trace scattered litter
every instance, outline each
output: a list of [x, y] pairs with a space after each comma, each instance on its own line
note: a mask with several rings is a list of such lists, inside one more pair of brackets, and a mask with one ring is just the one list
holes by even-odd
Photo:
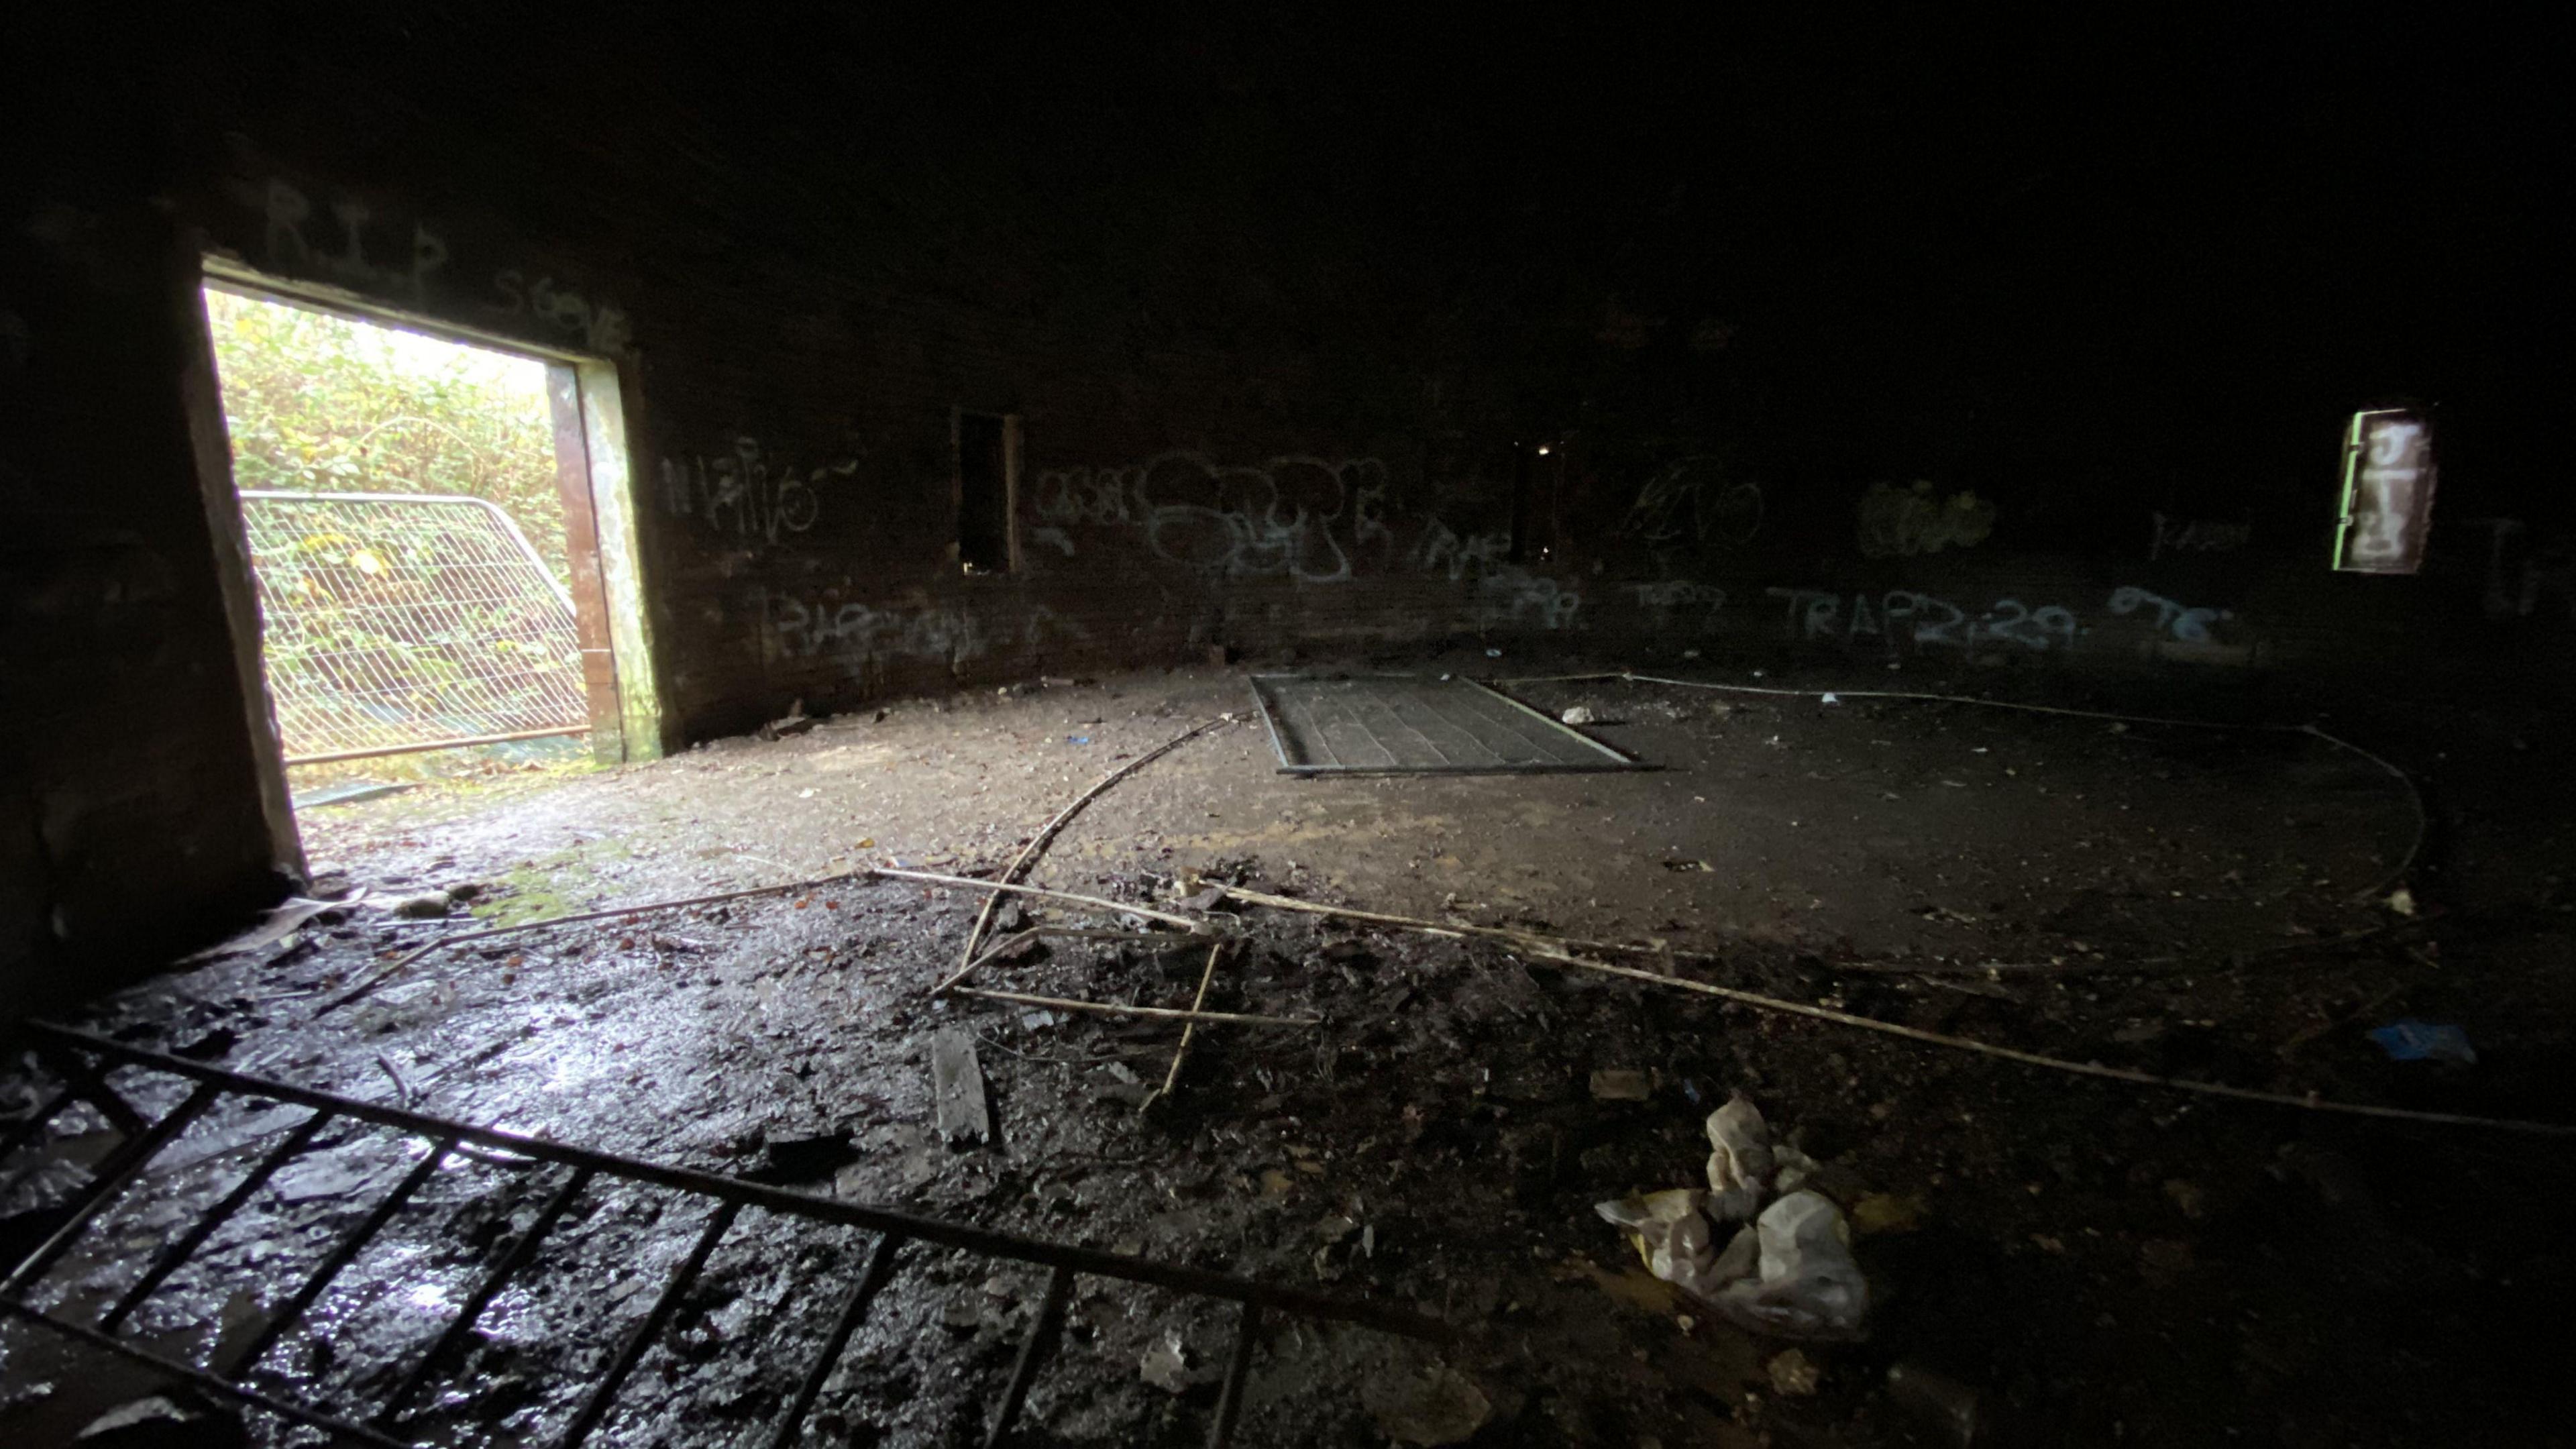
[[1593, 1098], [1602, 1101], [1645, 1101], [1651, 1096], [1651, 1080], [1646, 1072], [1632, 1069], [1595, 1070], [1590, 1076], [1590, 1088]]
[[382, 907], [394, 916], [404, 919], [437, 919], [446, 917], [450, 913], [452, 899], [444, 890], [434, 890], [397, 899]]
[[982, 1074], [972, 1035], [963, 1028], [951, 1027], [935, 1032], [930, 1045], [936, 1128], [942, 1137], [952, 1143], [968, 1138], [989, 1143], [993, 1134]]
[[126, 1403], [90, 1422], [73, 1440], [87, 1449], [143, 1449], [147, 1446], [187, 1445], [192, 1449], [228, 1449], [248, 1443], [245, 1426], [235, 1412], [203, 1403], [191, 1394], [184, 1403], [176, 1396], [154, 1396]]
[[2401, 887], [2385, 897], [2385, 903], [2390, 910], [2399, 916], [2411, 918], [2418, 914], [2418, 904], [2410, 889]]
[[1811, 1396], [1818, 1391], [1822, 1370], [1798, 1348], [1790, 1348], [1771, 1358], [1765, 1367], [1774, 1390], [1783, 1396], [1800, 1397]]
[[1022, 1013], [1021, 1024], [1024, 1029], [1035, 1031], [1052, 1027], [1063, 1021], [1063, 1016], [1055, 1011], [1040, 1009]]
[[1739, 1092], [1706, 1119], [1706, 1130], [1713, 1148], [1706, 1167], [1711, 1196], [1711, 1210], [1720, 1222], [1750, 1219], [1769, 1184], [1775, 1164], [1767, 1127], [1757, 1107]]
[[1363, 1385], [1362, 1398], [1383, 1433], [1398, 1444], [1441, 1446], [1461, 1443], [1476, 1435], [1492, 1414], [1492, 1402], [1471, 1377], [1438, 1364], [1421, 1377], [1398, 1370], [1374, 1376]]
[[1595, 723], [1597, 718], [1593, 710], [1585, 706], [1577, 705], [1565, 709], [1560, 716], [1561, 722], [1567, 725], [1587, 725]]
[[1145, 1351], [1140, 1360], [1140, 1373], [1145, 1382], [1168, 1393], [1179, 1395], [1190, 1387], [1189, 1356], [1176, 1331], [1167, 1331]]
[[2478, 1059], [2464, 1029], [2455, 1024], [2434, 1024], [2412, 1019], [2403, 1019], [2369, 1031], [2366, 1035], [2381, 1046], [2393, 1061], [2431, 1060], [2473, 1065]]
[[1816, 1339], [1855, 1338], [1869, 1307], [1868, 1285], [1848, 1248], [1849, 1229], [1840, 1209], [1818, 1192], [1803, 1190], [1784, 1196], [1761, 1214], [1754, 1227], [1758, 1250], [1758, 1278], [1730, 1283], [1715, 1299], [1715, 1306], [1744, 1327], [1785, 1337]]
[[813, 729], [818, 722], [816, 718], [805, 716], [803, 702], [801, 698], [793, 702], [787, 716], [767, 723], [756, 732], [758, 737], [765, 741], [773, 741], [781, 738], [805, 733]]
[[1066, 738], [1068, 743], [1076, 745], [1088, 745], [1092, 743], [1091, 737], [1083, 735], [1068, 735]]
[[1498, 648], [1488, 648], [1485, 652], [1487, 658], [1501, 658], [1503, 651]]
[[1711, 1230], [1701, 1211], [1707, 1194], [1695, 1189], [1671, 1189], [1595, 1204], [1595, 1212], [1604, 1220], [1625, 1230], [1649, 1271], [1658, 1278], [1705, 1297], [1727, 1281], [1714, 1275]]
[[1838, 705], [1842, 702], [1837, 693], [1827, 692], [1821, 696], [1820, 703], [1827, 706]]
[[1974, 1444], [1983, 1425], [1977, 1391], [1958, 1381], [1905, 1360], [1889, 1367], [1886, 1384], [1891, 1398], [1915, 1417], [1944, 1431], [1952, 1443], [1964, 1449]]
[[283, 939], [323, 913], [348, 909], [364, 901], [368, 892], [362, 888], [344, 900], [332, 901], [292, 897], [271, 910], [260, 925], [219, 945], [185, 958], [188, 964], [259, 949]]

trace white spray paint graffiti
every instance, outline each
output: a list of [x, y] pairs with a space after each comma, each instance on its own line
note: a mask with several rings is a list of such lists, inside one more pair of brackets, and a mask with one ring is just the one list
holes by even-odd
[[1857, 512], [1858, 549], [1866, 558], [1927, 555], [1949, 547], [1968, 548], [1989, 537], [1996, 518], [1995, 505], [1966, 490], [1941, 499], [1929, 481], [1919, 480], [1902, 489], [1884, 481], [1871, 484], [1860, 499]]
[[2006, 644], [2036, 652], [2071, 645], [2080, 631], [2075, 614], [2063, 605], [2046, 605], [2033, 609], [2013, 597], [1999, 600], [1975, 617], [1951, 602], [1917, 592], [1895, 589], [1875, 598], [1865, 593], [1847, 596], [1832, 591], [1776, 588], [1765, 590], [1769, 596], [1787, 600], [1787, 619], [1792, 638], [1853, 643], [1865, 636], [1883, 641], [1892, 654], [1908, 643], [1918, 652], [1939, 646], [1970, 651], [1981, 643]]
[[1673, 580], [1660, 582], [1629, 585], [1640, 607], [1662, 616], [1696, 614], [1704, 624], [1713, 624], [1726, 603], [1727, 593], [1722, 587], [1689, 581]]
[[1515, 566], [1487, 572], [1477, 581], [1477, 617], [1482, 628], [1531, 623], [1550, 631], [1572, 627], [1583, 603], [1577, 588]]
[[1332, 460], [1302, 456], [1278, 457], [1257, 465], [1223, 465], [1192, 452], [1171, 452], [1140, 464], [1046, 470], [1035, 478], [1035, 513], [1048, 526], [1136, 527], [1158, 559], [1228, 577], [1286, 576], [1308, 583], [1342, 582], [1354, 577], [1353, 555], [1368, 544], [1390, 554], [1395, 540], [1385, 521], [1386, 466], [1375, 458]]
[[1444, 573], [1451, 582], [1459, 581], [1473, 571], [1503, 563], [1509, 556], [1511, 538], [1507, 532], [1491, 532], [1462, 536], [1442, 521], [1434, 519], [1426, 526], [1412, 555], [1416, 564], [1425, 573]]
[[621, 356], [631, 348], [632, 337], [626, 314], [612, 303], [594, 302], [568, 287], [558, 287], [549, 275], [530, 282], [519, 269], [506, 269], [495, 275], [494, 286], [498, 309], [510, 316], [528, 315], [545, 322], [593, 351]]
[[1719, 458], [1703, 456], [1680, 459], [1657, 472], [1644, 483], [1621, 525], [1657, 549], [1703, 544], [1741, 545], [1752, 541], [1764, 519], [1764, 494], [1758, 485], [1748, 481], [1729, 481]]
[[[990, 653], [992, 641], [987, 622], [964, 608], [919, 602], [909, 605], [832, 604], [821, 597], [810, 602], [788, 594], [770, 599], [769, 616], [778, 654], [792, 659], [828, 655], [855, 669], [873, 663], [904, 657], [955, 665]], [[1090, 638], [1087, 628], [1044, 605], [1034, 605], [1017, 633], [1020, 644], [1033, 647], [1056, 640], [1083, 642]], [[1000, 636], [1007, 641], [1013, 631], [1005, 629]]]
[[2251, 523], [2231, 523], [2173, 518], [2156, 511], [2152, 516], [2150, 561], [2157, 560], [2167, 553], [2222, 552], [2243, 548], [2251, 541]]
[[2233, 611], [2204, 607], [2192, 608], [2133, 586], [2122, 586], [2111, 594], [2108, 607], [2112, 613], [2126, 616], [2151, 609], [2156, 615], [2156, 628], [2178, 641], [2200, 643], [2214, 642], [2209, 628], [2213, 623], [2233, 619]]
[[820, 500], [814, 485], [835, 478], [853, 478], [860, 467], [855, 459], [801, 470], [791, 465], [772, 471], [760, 444], [750, 437], [736, 437], [731, 455], [661, 460], [664, 508], [677, 517], [697, 517], [718, 530], [777, 543], [783, 533], [801, 533], [811, 528], [820, 515]]
[[269, 266], [293, 275], [317, 276], [357, 288], [391, 289], [421, 301], [426, 279], [445, 265], [450, 255], [446, 241], [422, 223], [412, 225], [407, 254], [398, 264], [369, 259], [365, 245], [373, 211], [365, 202], [350, 197], [333, 201], [328, 209], [338, 228], [335, 242], [317, 246], [312, 230], [315, 207], [302, 191], [282, 179], [270, 179], [259, 195], [264, 226], [263, 245]]

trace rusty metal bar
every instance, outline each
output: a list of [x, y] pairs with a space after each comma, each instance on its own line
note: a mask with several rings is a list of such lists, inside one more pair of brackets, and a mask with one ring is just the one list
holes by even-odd
[[525, 1267], [541, 1242], [594, 1177], [592, 1168], [577, 1168], [566, 1182], [550, 1196], [528, 1229], [478, 1284], [443, 1333], [406, 1378], [398, 1385], [374, 1420], [379, 1424], [391, 1422], [409, 1401], [461, 1346], [477, 1319], [512, 1276]]
[[872, 1302], [891, 1274], [895, 1255], [903, 1240], [893, 1235], [879, 1236], [857, 1283], [771, 1441], [769, 1449], [793, 1449], [806, 1418]]
[[204, 1369], [143, 1350], [92, 1328], [51, 1317], [31, 1306], [14, 1300], [0, 1300], [0, 1312], [11, 1313], [110, 1353], [187, 1381], [195, 1387], [379, 1449], [416, 1449], [411, 1445], [370, 1428], [267, 1394]]
[[41, 1058], [61, 1073], [75, 1094], [101, 1111], [118, 1131], [132, 1136], [149, 1128], [149, 1121], [106, 1082], [104, 1069], [38, 1034], [36, 1048]]
[[29, 1032], [135, 1065], [275, 1100], [333, 1110], [342, 1116], [437, 1139], [445, 1149], [464, 1142], [803, 1218], [888, 1233], [990, 1257], [1033, 1263], [1206, 1297], [1263, 1304], [1264, 1308], [1325, 1321], [1345, 1322], [1429, 1341], [1448, 1341], [1457, 1335], [1448, 1325], [1405, 1309], [1253, 1281], [1178, 1264], [1139, 1258], [779, 1188], [444, 1119], [227, 1071], [42, 1023], [28, 1023]]
[[615, 1394], [668, 1323], [717, 1246], [741, 1210], [741, 1204], [724, 1201], [717, 1206], [685, 1262], [668, 1283], [644, 1319], [630, 1333], [613, 1362], [580, 1409], [557, 1449], [576, 1449], [606, 1416]]
[[296, 1324], [328, 1288], [334, 1279], [392, 1219], [458, 1145], [457, 1136], [450, 1134], [438, 1139], [427, 1156], [373, 1209], [355, 1232], [342, 1240], [302, 1286], [279, 1316], [271, 1320], [251, 1343], [222, 1368], [227, 1375], [246, 1372]]
[[128, 1316], [154, 1292], [166, 1278], [198, 1250], [222, 1224], [240, 1210], [271, 1176], [301, 1151], [335, 1115], [327, 1110], [314, 1113], [292, 1131], [287, 1139], [252, 1168], [224, 1198], [179, 1239], [167, 1246], [157, 1259], [97, 1325], [100, 1331], [112, 1336]]
[[984, 1443], [984, 1449], [998, 1449], [1019, 1415], [1030, 1387], [1054, 1344], [1066, 1310], [1074, 1274], [1071, 1268], [1059, 1266], [1052, 1273], [1037, 1317], [1021, 1349]]
[[20, 1261], [0, 1284], [0, 1297], [15, 1299], [25, 1292], [144, 1170], [156, 1152], [211, 1108], [221, 1091], [215, 1083], [204, 1083], [179, 1106], [139, 1135], [128, 1139], [98, 1165], [93, 1183], [78, 1197], [70, 1218], [43, 1243]]
[[1244, 1388], [1260, 1325], [1260, 1305], [1246, 1302], [1242, 1307], [1209, 1437], [1209, 1449], [1229, 1449], [1242, 1411]]

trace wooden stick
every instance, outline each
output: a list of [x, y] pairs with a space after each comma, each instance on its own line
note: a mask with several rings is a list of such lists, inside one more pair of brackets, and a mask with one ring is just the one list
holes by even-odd
[[1186, 1024], [1173, 1056], [1164, 1083], [1138, 1106], [1140, 1114], [1153, 1106], [1156, 1101], [1167, 1098], [1174, 1092], [1181, 1069], [1192, 1042], [1197, 1023], [1196, 1017], [1202, 1013], [1215, 970], [1228, 942], [1220, 939], [1210, 950], [1191, 1008], [1193, 1019]]
[[1106, 1015], [1244, 1025], [1295, 1026], [1315, 1027], [1324, 1024], [1320, 1018], [1294, 1018], [1101, 1003], [982, 988], [961, 987], [952, 991], [955, 995]]
[[442, 936], [411, 950], [317, 1011], [317, 1020], [363, 997], [394, 976], [430, 954], [454, 945], [555, 927], [717, 903], [748, 897], [857, 881], [857, 872], [845, 872], [823, 878], [739, 889], [691, 897], [556, 916]]
[[1489, 928], [1459, 928], [1414, 918], [1321, 905], [1223, 888], [1229, 896], [1304, 912], [1397, 926], [1454, 939], [1466, 934], [1518, 936], [1524, 949], [1539, 958], [1586, 971], [1710, 996], [1762, 1010], [1794, 1015], [2072, 1074], [2243, 1101], [2379, 1119], [2495, 1129], [2555, 1137], [2576, 1137], [2576, 1125], [2426, 1111], [2326, 1100], [2314, 1094], [2296, 1096], [2062, 1059], [1709, 983], [1583, 958], [1535, 933], [1508, 933]]
[[1192, 933], [1206, 934], [1208, 927], [1204, 921], [1138, 905], [1089, 896], [1008, 883], [888, 867], [869, 867], [860, 872], [861, 876], [908, 880], [950, 888], [1022, 895], [1080, 905], [1116, 914], [1128, 914], [1172, 924]]
[[[1235, 720], [1230, 713], [1205, 722], [1113, 770], [1068, 804], [1035, 833], [999, 878], [1005, 882], [1016, 882], [1056, 833], [1094, 799], [1136, 769], [1204, 733]], [[933, 993], [942, 992], [973, 971], [978, 947], [995, 911], [999, 896], [988, 896], [970, 930], [960, 957], [960, 965]]]

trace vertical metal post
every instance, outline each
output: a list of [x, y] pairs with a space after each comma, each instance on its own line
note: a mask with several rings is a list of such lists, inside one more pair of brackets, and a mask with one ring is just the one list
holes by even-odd
[[580, 1168], [548, 1199], [529, 1228], [475, 1288], [453, 1320], [414, 1369], [393, 1392], [373, 1422], [389, 1423], [460, 1346], [481, 1314], [506, 1283], [534, 1256], [537, 1246], [593, 1178], [591, 1169]]
[[891, 1274], [895, 1253], [903, 1239], [890, 1234], [879, 1237], [857, 1284], [843, 1308], [817, 1358], [811, 1366], [787, 1414], [770, 1441], [771, 1449], [792, 1449], [804, 1421], [873, 1300]]
[[1059, 1266], [1052, 1271], [1039, 1314], [1022, 1348], [984, 1442], [984, 1449], [998, 1449], [1016, 1420], [1035, 1377], [1053, 1343], [1065, 1312], [1073, 1278], [1072, 1269]]

